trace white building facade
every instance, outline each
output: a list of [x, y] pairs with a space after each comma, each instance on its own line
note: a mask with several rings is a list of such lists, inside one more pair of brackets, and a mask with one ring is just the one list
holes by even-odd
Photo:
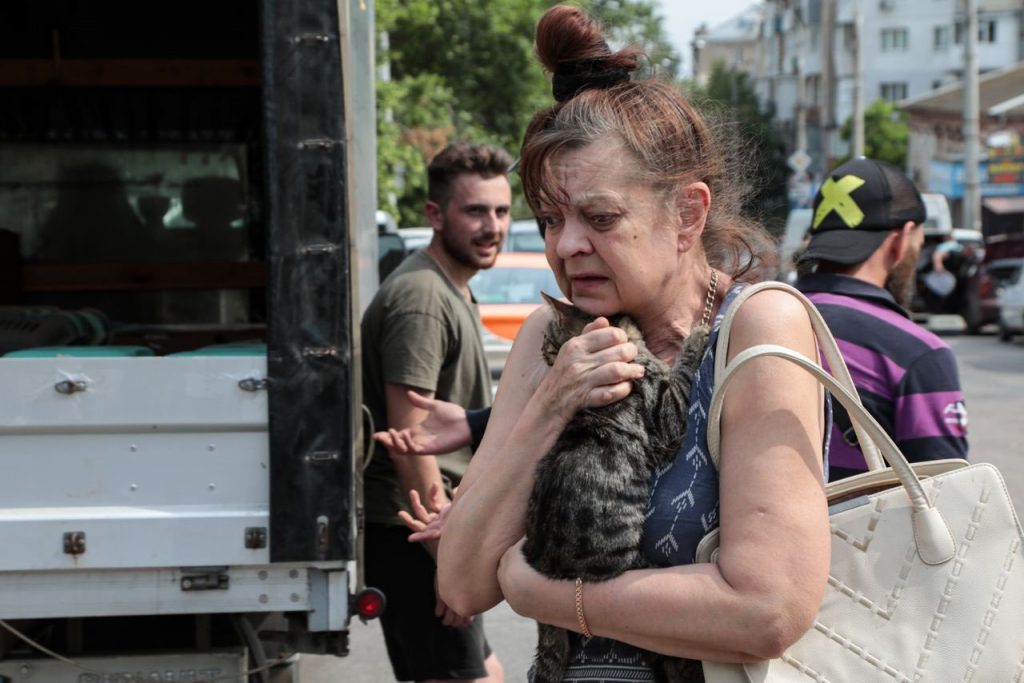
[[[962, 0], [766, 0], [761, 7], [761, 31], [752, 39], [757, 49], [741, 49], [730, 43], [731, 54], [749, 56], [742, 65], [731, 64], [752, 74], [762, 102], [771, 103], [776, 120], [787, 134], [793, 149], [804, 148], [811, 158], [810, 172], [818, 179], [836, 157], [847, 153], [847, 144], [840, 139], [839, 128], [853, 114], [859, 41], [862, 96], [865, 107], [879, 99], [898, 102], [960, 80], [963, 68], [965, 19]], [[1010, 66], [1024, 60], [1024, 0], [978, 0], [979, 10], [977, 56], [981, 73]], [[715, 44], [716, 28], [694, 37], [695, 75], [711, 68], [697, 48], [697, 39], [708, 45]], [[735, 39], [735, 24], [723, 24], [720, 31]]]

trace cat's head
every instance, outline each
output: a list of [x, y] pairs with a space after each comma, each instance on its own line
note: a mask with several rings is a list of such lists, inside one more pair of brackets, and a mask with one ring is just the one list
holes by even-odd
[[[542, 349], [542, 355], [549, 366], [553, 364], [562, 345], [571, 338], [580, 335], [584, 327], [596, 318], [589, 314], [569, 303], [557, 299], [541, 291], [542, 296], [554, 312], [545, 334]], [[609, 322], [614, 326], [619, 327], [625, 331], [629, 340], [635, 343], [642, 342], [642, 336], [640, 330], [628, 315], [614, 315], [609, 317]]]

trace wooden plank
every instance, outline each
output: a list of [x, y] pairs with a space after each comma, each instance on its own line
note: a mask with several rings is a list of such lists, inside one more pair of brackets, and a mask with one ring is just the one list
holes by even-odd
[[264, 287], [266, 282], [266, 265], [262, 262], [210, 262], [190, 263], [136, 264], [109, 263], [105, 264], [22, 264], [21, 292], [117, 291], [179, 289], [251, 289]]
[[0, 60], [0, 86], [40, 86], [55, 85], [78, 86], [177, 86], [200, 87], [231, 86], [258, 86], [260, 82], [259, 63], [254, 60], [194, 60], [172, 59], [164, 60], [116, 59], [22, 60]]

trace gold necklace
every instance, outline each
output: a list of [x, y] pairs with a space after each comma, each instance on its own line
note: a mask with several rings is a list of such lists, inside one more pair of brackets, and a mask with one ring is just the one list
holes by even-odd
[[701, 327], [708, 327], [711, 319], [712, 311], [717, 290], [718, 276], [716, 271], [713, 267], [711, 270], [710, 283], [706, 294], [705, 305], [701, 322]]

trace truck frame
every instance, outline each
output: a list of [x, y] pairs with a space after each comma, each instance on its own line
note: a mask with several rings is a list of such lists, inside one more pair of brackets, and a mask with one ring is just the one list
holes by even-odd
[[373, 4], [368, 0], [282, 0], [151, 3], [15, 0], [0, 11], [0, 273], [0, 640], [0, 681], [298, 680], [293, 654], [305, 652], [347, 654], [350, 619], [379, 615], [384, 598], [363, 585], [361, 566], [362, 473], [366, 434], [361, 406], [358, 328], [359, 315], [376, 286]]

